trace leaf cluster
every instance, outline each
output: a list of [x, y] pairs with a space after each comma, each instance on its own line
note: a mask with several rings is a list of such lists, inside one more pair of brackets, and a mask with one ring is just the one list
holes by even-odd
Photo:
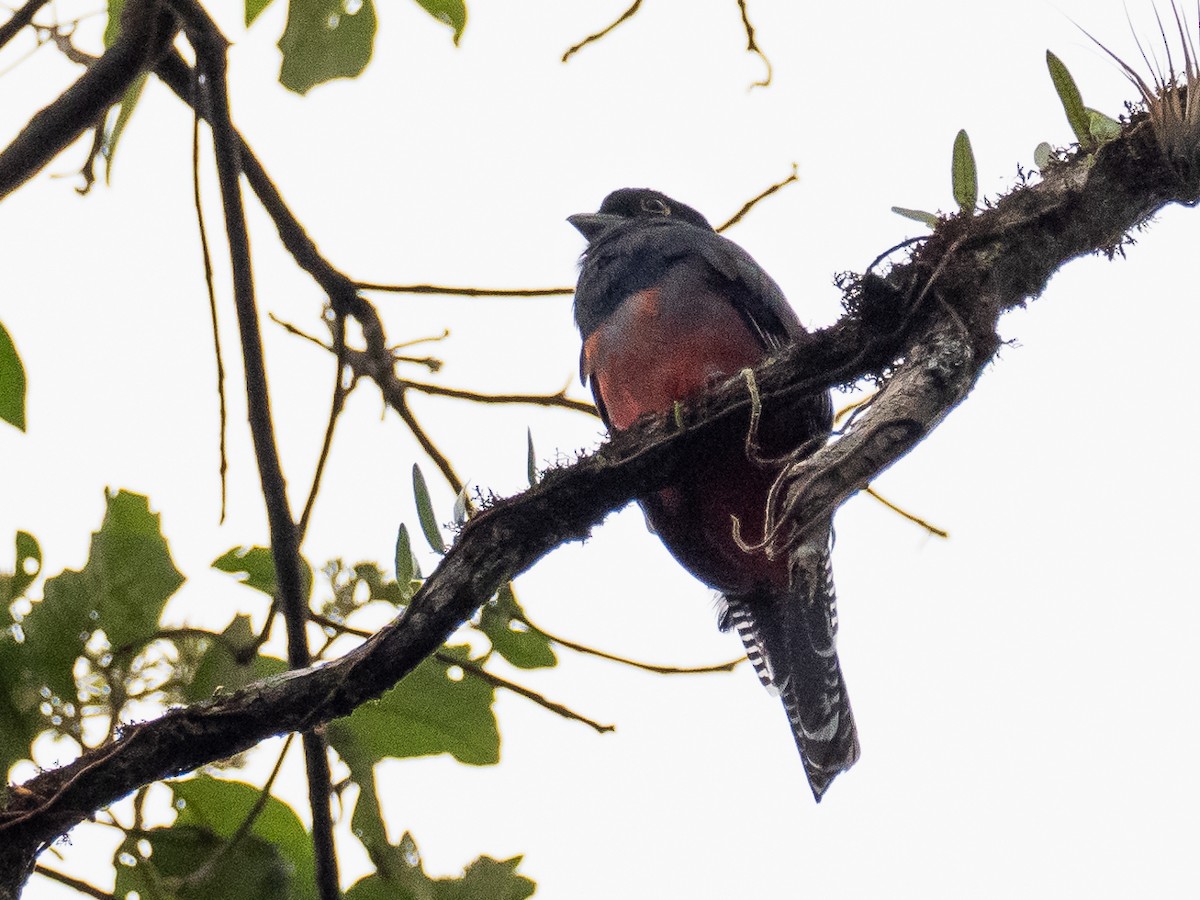
[[[260, 680], [285, 675], [287, 664], [267, 651], [273, 612], [257, 634], [250, 614], [239, 614], [221, 631], [165, 626], [161, 620], [166, 603], [184, 583], [147, 497], [119, 490], [106, 495], [106, 511], [84, 566], [45, 579], [36, 597], [43, 559], [38, 541], [25, 531], [16, 534], [14, 572], [0, 574], [0, 762], [7, 774], [17, 762], [35, 757], [34, 743], [47, 734], [90, 749], [114, 737], [133, 703], [144, 717], [147, 704], [161, 708], [196, 703]], [[395, 688], [328, 727], [328, 741], [350, 772], [338, 795], [351, 783], [360, 787], [352, 825], [378, 869], [353, 889], [352, 897], [404, 896], [444, 898], [529, 896], [534, 883], [515, 873], [519, 858], [500, 862], [481, 856], [460, 879], [435, 879], [425, 875], [411, 835], [394, 845], [388, 840], [374, 778], [375, 765], [384, 758], [412, 758], [445, 753], [467, 765], [495, 765], [500, 759], [500, 732], [494, 709], [496, 683], [478, 674], [494, 653], [518, 668], [553, 667], [557, 661], [545, 635], [524, 626], [524, 614], [507, 584], [458, 639], [424, 662]], [[265, 788], [235, 780], [238, 758], [220, 763], [221, 777], [207, 774], [170, 782], [177, 817], [171, 827], [143, 828], [147, 791], [136, 795], [133, 826], [122, 826], [114, 814], [100, 818], [124, 833], [114, 861], [118, 897], [134, 891], [144, 898], [315, 896], [312, 841], [293, 809]], [[309, 607], [328, 640], [315, 658], [327, 658], [341, 637], [357, 642], [368, 632], [356, 625], [370, 606], [386, 605], [390, 619], [405, 606], [422, 583], [403, 528], [397, 545], [398, 577], [389, 576], [376, 563], [330, 561], [315, 574], [306, 567]], [[274, 605], [277, 589], [272, 553], [264, 547], [238, 547], [212, 562]]]

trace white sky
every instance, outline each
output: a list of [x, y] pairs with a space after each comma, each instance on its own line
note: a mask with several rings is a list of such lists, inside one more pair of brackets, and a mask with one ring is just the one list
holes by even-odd
[[[453, 874], [477, 855], [520, 855], [542, 898], [793, 896], [852, 897], [1189, 897], [1198, 891], [1200, 605], [1191, 562], [1200, 533], [1189, 376], [1199, 317], [1195, 300], [1196, 213], [1175, 207], [1159, 217], [1124, 260], [1072, 262], [1034, 305], [1003, 320], [1008, 345], [960, 411], [876, 485], [882, 493], [951, 531], [951, 541], [934, 540], [865, 497], [850, 501], [836, 520], [842, 659], [863, 741], [863, 760], [814, 806], [782, 712], [745, 666], [729, 676], [659, 678], [562, 651], [558, 669], [508, 675], [618, 729], [604, 738], [508, 694], [499, 697], [503, 763], [475, 770], [442, 758], [386, 763], [380, 772], [395, 835], [412, 830], [431, 873]], [[275, 83], [285, 5], [279, 0], [247, 34], [230, 8], [234, 119], [333, 264], [363, 280], [530, 286], [571, 284], [582, 239], [563, 221], [619, 186], [656, 186], [720, 220], [798, 162], [801, 179], [729, 233], [777, 278], [806, 323], [829, 324], [840, 308], [830, 277], [923, 230], [888, 207], [950, 208], [949, 148], [959, 127], [970, 131], [985, 195], [1002, 193], [1042, 139], [1062, 146], [1072, 138], [1044, 66], [1047, 46], [1067, 62], [1088, 104], [1115, 116], [1134, 91], [1070, 21], [1077, 21], [1127, 59], [1137, 58], [1121, 2], [750, 2], [759, 41], [774, 63], [774, 86], [747, 92], [762, 63], [747, 53], [734, 0], [648, 0], [638, 17], [562, 66], [561, 51], [618, 14], [626, 3], [474, 2], [461, 47], [412, 2], [383, 3], [375, 61], [362, 79], [326, 85], [299, 99]], [[151, 81], [118, 155], [112, 185], [80, 200], [68, 175], [85, 154], [81, 143], [0, 206], [0, 319], [15, 338], [29, 374], [28, 435], [0, 428], [0, 547], [18, 527], [39, 537], [49, 575], [82, 564], [109, 485], [149, 494], [188, 582], [168, 608], [169, 618], [220, 628], [239, 607], [261, 617], [264, 604], [207, 567], [228, 547], [267, 539], [237, 377], [235, 323], [225, 274], [219, 283], [231, 397], [229, 520], [219, 527], [214, 368], [190, 190], [190, 115], [164, 87]], [[527, 612], [549, 630], [631, 657], [688, 665], [736, 656], [737, 640], [714, 629], [711, 593], [677, 568], [632, 508], [610, 518], [587, 545], [562, 548], [518, 582]], [[496, 391], [552, 391], [575, 379], [578, 344], [567, 300], [441, 300], [376, 297], [394, 342], [451, 329], [440, 384]], [[419, 459], [445, 511], [451, 496], [369, 385], [351, 397], [305, 550], [309, 559], [390, 559], [397, 523], [415, 524], [408, 470]], [[561, 411], [481, 408], [416, 396], [413, 405], [471, 483], [506, 494], [523, 486], [527, 425], [544, 460], [597, 446], [596, 422]], [[317, 351], [265, 323], [276, 418], [295, 505], [301, 505], [326, 418], [332, 365]], [[249, 200], [260, 307], [317, 332], [322, 295], [280, 250], [269, 222]], [[0, 80], [0, 140], [69, 83], [77, 72], [46, 48]], [[111, 853], [112, 838], [94, 826], [77, 833], [62, 870]], [[341, 859], [347, 883], [365, 872], [364, 854], [346, 838]], [[1148, 3], [1129, 4], [1140, 33], [1156, 33]], [[76, 896], [35, 877], [27, 898]], [[206, 169], [211, 232], [219, 232], [213, 175]], [[296, 778], [283, 791], [306, 813]]]

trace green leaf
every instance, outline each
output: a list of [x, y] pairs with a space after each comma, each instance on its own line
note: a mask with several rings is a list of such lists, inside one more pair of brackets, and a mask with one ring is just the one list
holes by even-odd
[[465, 28], [467, 17], [467, 12], [464, 0], [415, 0], [418, 4], [437, 20], [447, 25], [453, 29], [453, 42], [457, 46]]
[[[103, 629], [113, 647], [137, 650], [157, 634], [162, 607], [184, 580], [173, 563], [159, 528], [159, 516], [150, 512], [147, 497], [123, 491], [106, 495], [107, 511], [99, 531], [93, 534], [89, 558], [82, 571], [67, 570], [45, 582], [43, 596], [20, 621], [0, 633], [0, 760], [5, 770], [12, 761], [27, 754], [29, 741], [48, 728], [79, 737], [79, 691], [73, 669], [95, 631]], [[41, 559], [35, 540], [18, 536], [18, 556], [23, 559]]]
[[425, 873], [417, 846], [410, 833], [406, 832], [398, 845], [394, 846], [396, 864], [386, 870], [382, 869], [354, 884], [346, 894], [346, 900], [451, 900], [524, 900], [534, 894], [536, 883], [515, 871], [523, 859], [518, 856], [501, 862], [483, 855], [470, 864], [460, 878], [432, 878]]
[[304, 94], [313, 87], [337, 78], [354, 78], [362, 72], [371, 59], [376, 28], [376, 18], [372, 0], [290, 0], [286, 27], [278, 45], [283, 55], [279, 81], [290, 90]]
[[115, 41], [120, 29], [120, 19], [124, 4], [124, 0], [108, 0], [108, 18], [103, 36], [103, 43], [105, 48], [110, 47]]
[[219, 637], [205, 638], [200, 657], [191, 674], [181, 685], [181, 701], [187, 703], [207, 700], [219, 691], [231, 692], [250, 684], [288, 671], [286, 663], [282, 660], [257, 654], [258, 639], [252, 628], [249, 615], [237, 615]]
[[891, 211], [902, 216], [922, 223], [935, 230], [939, 223], [939, 219], [935, 214], [924, 211], [895, 206], [891, 206]]
[[1073, 78], [1061, 60], [1049, 50], [1046, 50], [1046, 60], [1051, 78], [1071, 128], [1080, 146], [1089, 150], [1094, 144], [1090, 129], [1090, 122], [1079, 91]]
[[117, 146], [140, 97], [147, 80], [147, 74], [143, 73], [132, 82], [119, 103], [118, 112], [115, 123], [105, 136], [102, 148], [102, 153], [105, 159], [105, 178], [106, 184], [111, 182], [112, 167]]
[[[122, 490], [106, 495], [107, 511], [99, 531], [93, 535], [88, 563], [79, 574], [89, 595], [90, 609], [94, 611], [92, 628], [104, 629], [113, 647], [136, 646], [152, 638], [157, 631], [162, 609], [185, 579], [172, 562], [167, 542], [161, 532], [159, 515], [150, 511], [148, 497]], [[42, 607], [53, 599], [49, 581]]]
[[952, 180], [953, 194], [956, 202], [963, 213], [970, 214], [974, 211], [978, 198], [978, 190], [976, 166], [968, 135], [965, 130], [959, 130], [954, 143], [952, 161]]
[[[252, 785], [203, 776], [170, 784], [182, 808], [173, 827], [131, 834], [131, 839], [145, 838], [153, 849], [148, 859], [142, 859], [135, 840], [118, 853], [116, 896], [124, 897], [129, 890], [138, 890], [143, 897], [170, 897], [185, 900], [257, 900], [277, 897], [292, 900], [316, 900], [312, 841], [292, 808], [270, 795], [248, 831], [222, 853], [217, 853], [238, 833], [260, 799], [261, 791]], [[178, 893], [161, 894], [161, 879], [188, 876], [210, 861], [216, 863], [204, 881], [180, 884]], [[119, 861], [133, 857], [139, 863], [131, 867]], [[121, 879], [141, 879], [137, 883]]]
[[414, 495], [419, 521], [427, 541], [432, 549], [441, 555], [446, 552], [446, 547], [436, 520], [427, 486], [423, 474], [418, 465], [413, 464], [413, 485]]
[[[431, 656], [378, 700], [359, 707], [351, 716], [331, 722], [328, 727], [330, 743], [345, 759], [393, 757], [402, 758], [448, 753], [461, 762], [473, 765], [490, 765], [498, 762], [500, 745], [498, 726], [493, 710], [494, 688], [486, 682], [458, 670], [459, 679], [454, 679], [451, 665]], [[464, 660], [468, 658], [466, 646], [443, 648], [446, 653]]]
[[245, 0], [245, 24], [248, 28], [270, 4], [273, 0]]
[[1102, 113], [1089, 107], [1085, 107], [1089, 125], [1089, 133], [1097, 144], [1102, 144], [1120, 137], [1122, 129], [1121, 123]]
[[534, 487], [538, 482], [535, 452], [532, 437], [531, 429], [527, 427], [527, 475], [529, 486]]
[[26, 426], [25, 411], [26, 378], [22, 364], [11, 337], [4, 326], [0, 323], [0, 419], [24, 432]]
[[[33, 536], [23, 531], [17, 531], [15, 539], [15, 565], [10, 587], [9, 601], [23, 595], [28, 586], [34, 581], [41, 570], [41, 552], [37, 541]], [[31, 567], [26, 564], [31, 561], [35, 564]]]
[[401, 586], [411, 585], [415, 572], [415, 560], [411, 548], [411, 541], [405, 524], [401, 523], [398, 530], [395, 552], [395, 572], [397, 584]]
[[496, 596], [481, 608], [478, 628], [487, 636], [494, 649], [511, 664], [520, 668], [529, 669], [555, 666], [557, 661], [548, 639], [543, 635], [525, 625], [523, 611], [517, 602], [510, 583], [506, 583], [498, 592]]
[[[296, 896], [298, 885], [287, 861], [280, 850], [258, 836], [248, 835], [231, 844], [226, 839], [204, 828], [177, 825], [173, 827], [130, 832], [115, 854], [115, 897], [139, 896], [143, 900], [255, 900]], [[145, 857], [141, 856], [142, 841], [148, 842], [150, 853]]]
[[[238, 579], [245, 585], [275, 598], [277, 591], [274, 561], [270, 548], [257, 546], [253, 547], [240, 546], [232, 548], [212, 563], [213, 568], [230, 574], [244, 576]], [[313, 578], [311, 566], [301, 557], [301, 570], [305, 599], [311, 597]]]

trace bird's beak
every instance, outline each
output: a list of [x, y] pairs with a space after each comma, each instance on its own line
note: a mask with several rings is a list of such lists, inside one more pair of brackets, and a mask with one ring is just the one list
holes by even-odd
[[623, 216], [606, 213], [585, 213], [568, 216], [567, 221], [577, 229], [589, 242], [593, 241], [609, 229], [626, 220]]

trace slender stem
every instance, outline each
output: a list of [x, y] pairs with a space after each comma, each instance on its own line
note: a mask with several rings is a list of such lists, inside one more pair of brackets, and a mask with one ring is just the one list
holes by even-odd
[[423, 295], [437, 295], [479, 297], [537, 297], [568, 296], [574, 293], [574, 287], [532, 288], [504, 289], [500, 288], [460, 287], [422, 284], [398, 285], [368, 282], [355, 282], [357, 289], [394, 293], [405, 293]]
[[906, 519], [923, 528], [933, 535], [945, 539], [949, 538], [948, 531], [937, 527], [900, 507], [882, 496], [868, 485], [863, 491], [889, 509]]
[[[265, 503], [281, 608], [287, 626], [289, 667], [296, 669], [308, 667], [311, 658], [307, 640], [307, 606], [298, 547], [298, 530], [290, 510], [272, 422], [263, 351], [255, 300], [248, 233], [240, 190], [240, 146], [229, 112], [226, 72], [227, 42], [195, 0], [172, 0], [183, 19], [206, 81], [208, 107], [230, 251], [235, 305], [238, 316], [246, 378], [250, 425]], [[326, 743], [320, 734], [308, 731], [303, 738], [312, 815], [317, 888], [323, 900], [340, 898], [336, 855], [332, 838], [331, 781]]]
[[298, 543], [302, 543], [305, 536], [330, 451], [335, 428], [349, 390], [344, 383], [344, 373], [346, 366], [345, 317], [334, 312], [333, 337], [336, 362], [335, 380], [328, 422], [310, 490], [298, 525]]
[[589, 44], [601, 39], [621, 24], [634, 16], [644, 0], [635, 0], [616, 20], [601, 30], [586, 37], [578, 43], [569, 48], [563, 55], [561, 60], [564, 64], [570, 57]]
[[786, 178], [773, 184], [748, 201], [728, 219], [716, 228], [716, 232], [723, 232], [741, 221], [758, 203], [787, 186], [799, 180], [797, 163], [793, 163], [791, 174]]
[[30, 0], [25, 5], [15, 11], [9, 19], [0, 28], [0, 49], [8, 44], [22, 29], [30, 24], [37, 12], [47, 4], [50, 0]]
[[41, 864], [35, 864], [33, 871], [49, 879], [71, 888], [83, 894], [102, 900], [114, 900], [114, 895], [81, 880], [49, 868]]
[[683, 667], [659, 665], [634, 660], [574, 642], [549, 633], [522, 616], [517, 619], [533, 631], [552, 642], [575, 651], [657, 674], [706, 674], [733, 671], [737, 666], [746, 661], [745, 656], [724, 663], [695, 667]]
[[[201, 197], [199, 163], [199, 138], [201, 117], [195, 110], [199, 105], [193, 101], [193, 133], [192, 154], [193, 176], [193, 197], [197, 220], [205, 279], [208, 296], [215, 355], [219, 412], [219, 474], [221, 494], [219, 523], [225, 522], [227, 507], [227, 480], [228, 462], [226, 445], [227, 425], [227, 408], [225, 388], [225, 374], [218, 322], [218, 311], [214, 280], [214, 274]], [[192, 69], [192, 100], [198, 97], [197, 71]]]
[[405, 384], [407, 388], [426, 394], [461, 399], [488, 404], [523, 404], [563, 408], [598, 416], [598, 412], [594, 404], [569, 398], [565, 394], [565, 390], [554, 394], [545, 395], [531, 394], [487, 394], [406, 380]]

